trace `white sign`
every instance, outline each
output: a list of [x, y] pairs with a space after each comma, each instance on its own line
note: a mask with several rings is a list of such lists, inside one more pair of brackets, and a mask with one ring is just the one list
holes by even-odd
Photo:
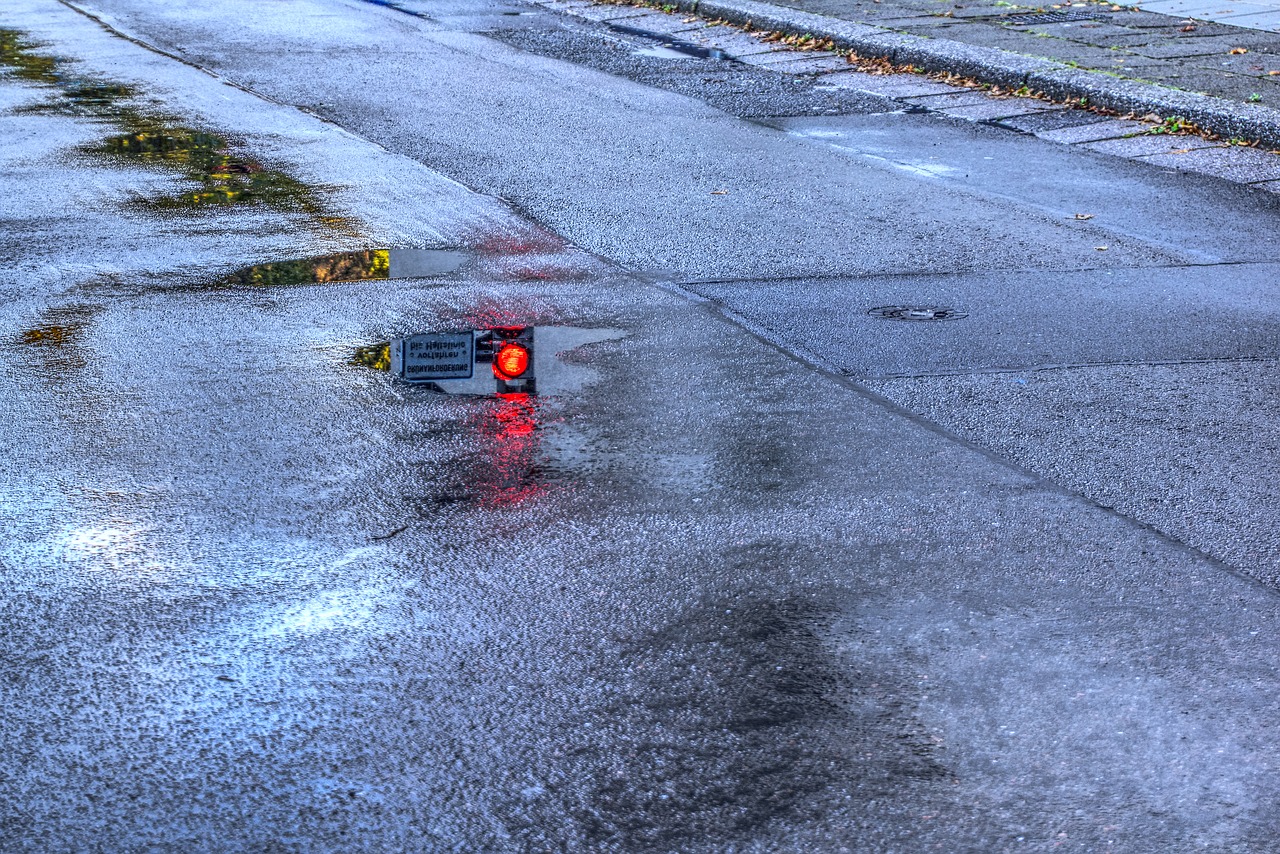
[[396, 341], [392, 353], [392, 373], [408, 381], [432, 381], [446, 379], [467, 379], [473, 377], [475, 360], [475, 341], [473, 332], [421, 334]]

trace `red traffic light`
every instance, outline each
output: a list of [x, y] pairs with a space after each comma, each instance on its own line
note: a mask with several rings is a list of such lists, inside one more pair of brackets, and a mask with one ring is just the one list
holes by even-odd
[[513, 380], [524, 374], [529, 366], [529, 353], [527, 349], [519, 344], [507, 342], [494, 356], [492, 365], [495, 376], [502, 380]]

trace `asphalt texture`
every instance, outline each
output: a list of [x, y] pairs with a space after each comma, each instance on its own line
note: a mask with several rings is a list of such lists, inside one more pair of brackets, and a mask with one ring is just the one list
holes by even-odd
[[[1176, 173], [942, 117], [885, 111], [885, 100], [774, 80], [718, 60], [632, 60], [650, 41], [517, 5], [386, 6], [338, 0], [205, 4], [102, 0], [90, 8], [117, 33], [52, 0], [14, 0], [0, 18], [78, 76], [136, 85], [130, 107], [227, 137], [226, 159], [202, 185], [169, 156], [130, 160], [93, 153], [127, 118], [45, 109], [54, 86], [0, 77], [0, 223], [8, 270], [0, 303], [0, 511], [2, 515], [0, 847], [10, 851], [277, 850], [546, 851], [1265, 850], [1277, 835], [1274, 495], [1274, 312], [1267, 285], [1280, 198], [1252, 188]], [[449, 397], [407, 387], [353, 359], [363, 348], [409, 333], [509, 322], [599, 330], [601, 340], [554, 355], [586, 379], [570, 392], [533, 398]], [[457, 250], [461, 265], [428, 276], [268, 287], [227, 284], [245, 266], [383, 246]], [[240, 173], [296, 181], [293, 201], [175, 205], [194, 186], [231, 187]], [[968, 316], [929, 324], [879, 320], [868, 309], [944, 298]]]

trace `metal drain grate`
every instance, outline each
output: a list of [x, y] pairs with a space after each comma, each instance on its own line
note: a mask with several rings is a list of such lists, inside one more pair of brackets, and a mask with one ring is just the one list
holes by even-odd
[[1028, 25], [1049, 24], [1088, 21], [1095, 20], [1098, 14], [1096, 11], [1078, 10], [1056, 10], [1042, 13], [1029, 13], [1011, 14], [1003, 16], [1004, 21], [1018, 25]]
[[960, 319], [967, 317], [967, 313], [947, 307], [921, 306], [884, 306], [871, 309], [867, 312], [870, 316], [882, 319], [903, 321], [924, 322], [939, 321]]

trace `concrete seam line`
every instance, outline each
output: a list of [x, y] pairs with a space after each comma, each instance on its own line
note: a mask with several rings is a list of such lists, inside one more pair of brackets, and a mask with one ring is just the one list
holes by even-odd
[[934, 72], [950, 72], [1013, 89], [1025, 86], [1060, 101], [1087, 101], [1088, 105], [1125, 113], [1156, 113], [1162, 117], [1179, 116], [1221, 137], [1250, 139], [1280, 149], [1280, 111], [1260, 105], [1241, 104], [1219, 97], [1175, 90], [1153, 84], [1112, 77], [1104, 73], [1078, 69], [1056, 61], [956, 41], [897, 33], [869, 25], [835, 19], [752, 0], [676, 0], [676, 9], [757, 29], [809, 35], [830, 40], [861, 55], [883, 57], [897, 65], [910, 65]]

